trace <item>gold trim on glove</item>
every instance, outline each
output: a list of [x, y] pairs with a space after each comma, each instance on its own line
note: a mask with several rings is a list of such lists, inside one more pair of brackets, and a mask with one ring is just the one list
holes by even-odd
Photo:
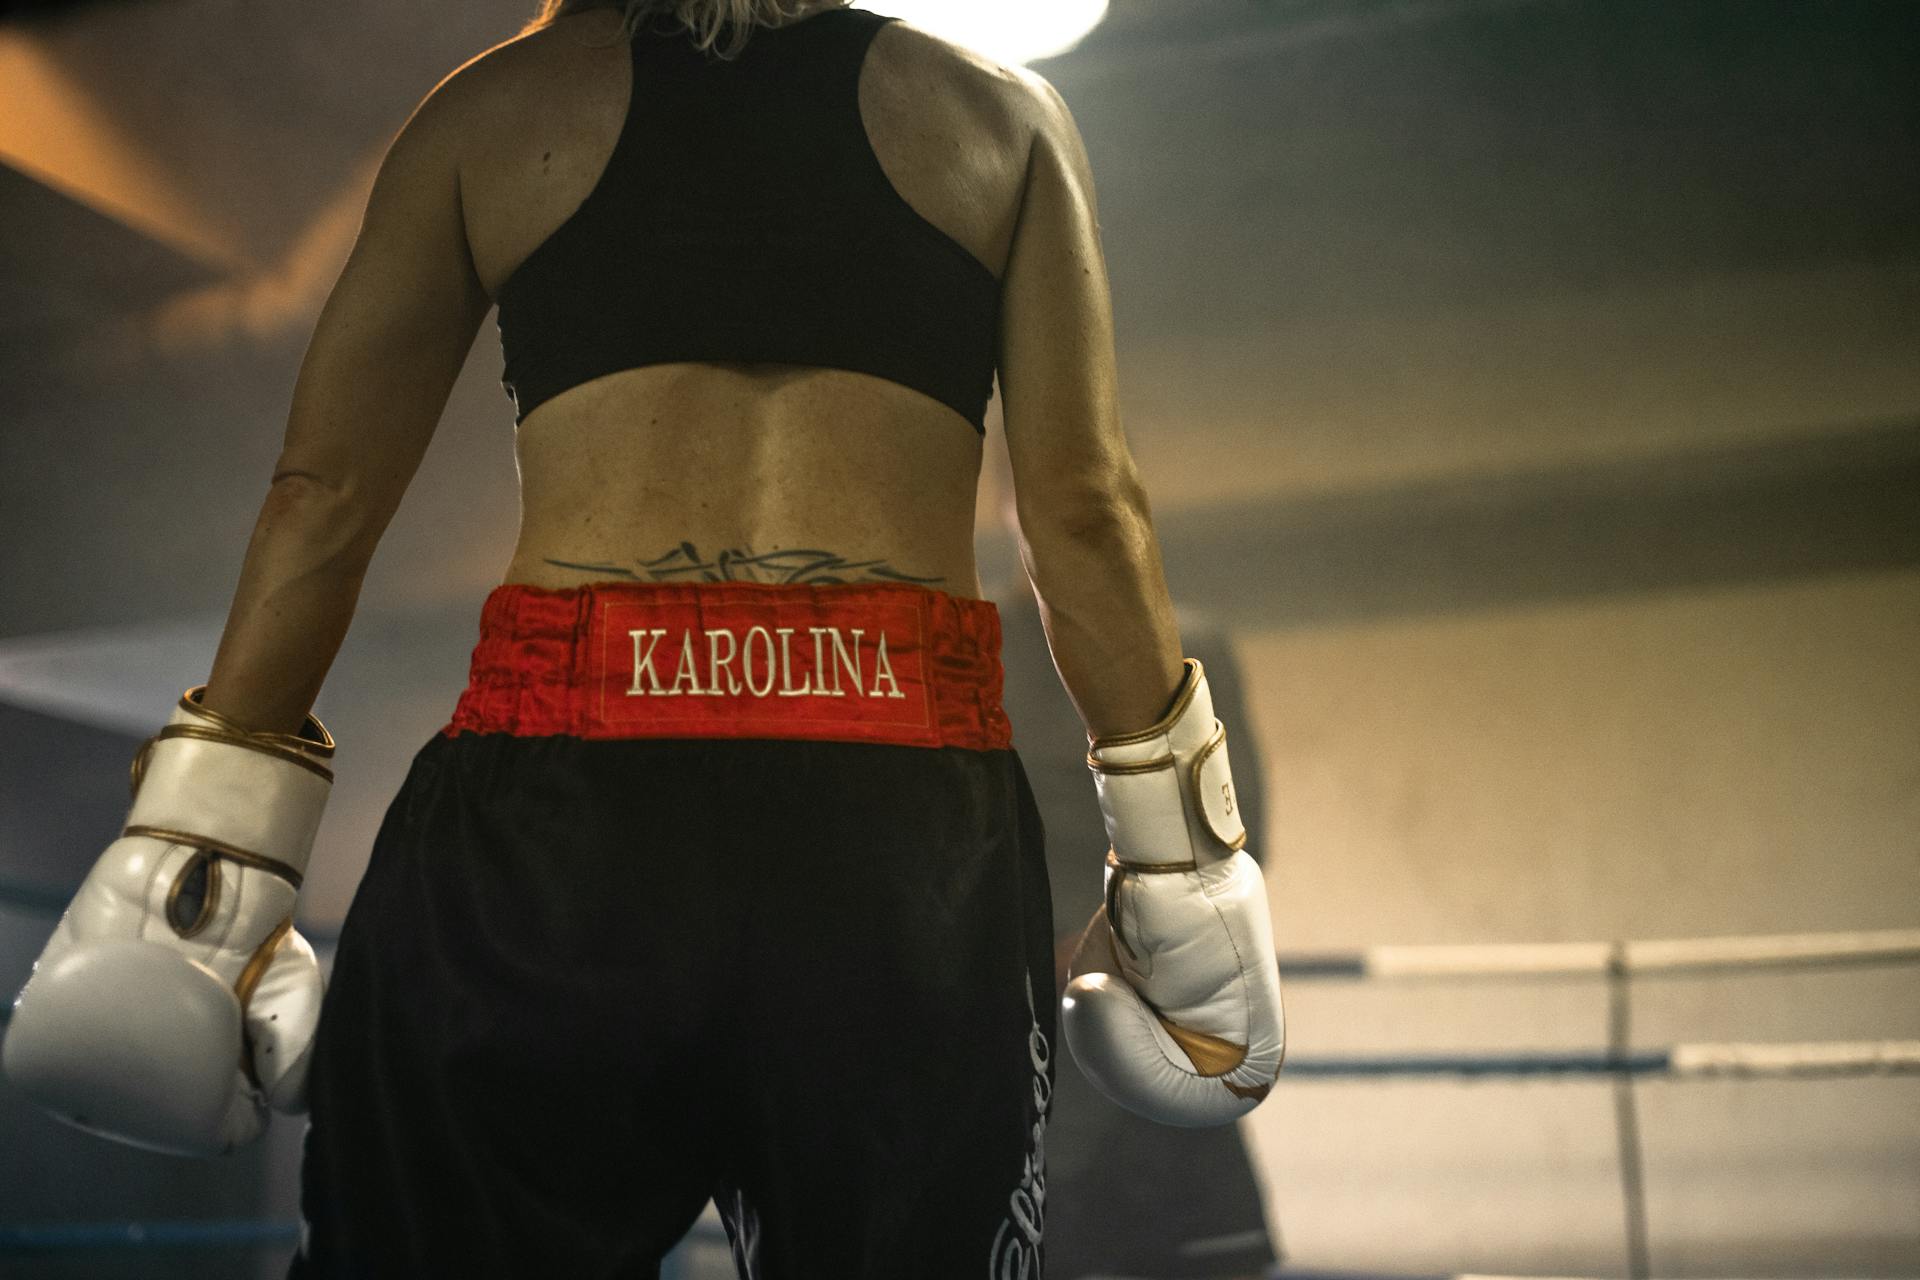
[[290, 915], [276, 927], [254, 952], [235, 983], [235, 993], [243, 1010], [247, 1007], [279, 944], [293, 930], [293, 920]]
[[248, 730], [228, 717], [200, 705], [199, 698], [204, 695], [205, 686], [196, 686], [182, 695], [179, 705], [210, 724], [170, 724], [142, 742], [130, 764], [130, 793], [137, 795], [153, 750], [162, 740], [184, 738], [226, 744], [253, 750], [300, 766], [332, 784], [335, 775], [323, 761], [332, 757], [337, 747], [328, 729], [314, 716], [308, 715], [299, 735]]
[[[1228, 841], [1221, 837], [1202, 798], [1202, 770], [1211, 756], [1225, 745], [1225, 727], [1216, 720], [1214, 730], [1205, 745], [1196, 754], [1189, 767], [1189, 794], [1193, 796], [1202, 823], [1219, 843], [1231, 851], [1238, 851], [1244, 847], [1248, 838], [1244, 822], [1240, 821], [1241, 831], [1235, 840]], [[1232, 814], [1238, 802], [1229, 774], [1226, 786], [1227, 813]]]
[[1115, 850], [1110, 847], [1108, 854], [1108, 864], [1124, 870], [1152, 874], [1180, 872], [1193, 872], [1198, 870], [1197, 861], [1193, 859], [1177, 862], [1136, 863], [1121, 859]]
[[124, 828], [122, 836], [152, 838], [226, 858], [246, 866], [273, 874], [285, 880], [296, 890], [300, 888], [303, 878], [300, 872], [287, 863], [210, 838], [183, 831], [140, 824], [131, 824]]
[[1139, 960], [1138, 955], [1124, 937], [1120, 922], [1119, 895], [1126, 871], [1152, 874], [1194, 872], [1198, 870], [1197, 862], [1191, 859], [1173, 863], [1132, 863], [1120, 859], [1116, 851], [1110, 847], [1107, 856], [1107, 865], [1115, 870], [1107, 876], [1105, 886], [1105, 906], [1110, 934], [1131, 959]]
[[1102, 762], [1090, 751], [1086, 757], [1087, 768], [1104, 775], [1127, 775], [1157, 772], [1172, 768], [1177, 762], [1172, 754], [1137, 762]]
[[[183, 939], [194, 937], [210, 923], [218, 909], [222, 887], [217, 855], [197, 848], [169, 887], [165, 907], [165, 918], [177, 936]], [[204, 874], [204, 886], [199, 906], [192, 919], [182, 921], [179, 900], [184, 889], [197, 874]]]
[[1137, 744], [1167, 732], [1180, 718], [1191, 702], [1204, 676], [1202, 665], [1198, 659], [1189, 657], [1182, 660], [1186, 670], [1171, 707], [1156, 723], [1142, 730], [1092, 739], [1091, 749], [1095, 751], [1106, 748]]
[[[1137, 961], [1138, 957], [1122, 933], [1120, 922], [1119, 895], [1124, 873], [1116, 870], [1106, 877], [1104, 907], [1111, 937], [1129, 956]], [[1117, 860], [1110, 848], [1108, 856], [1109, 865], [1118, 868]]]
[[135, 759], [133, 781], [134, 791], [145, 771], [147, 759], [154, 747], [161, 741], [181, 738], [226, 744], [253, 750], [300, 766], [329, 782], [334, 781], [334, 775], [328, 767], [299, 748], [285, 745], [279, 740], [244, 734], [237, 735], [222, 728], [190, 724], [168, 725], [145, 741]]
[[[293, 920], [290, 915], [276, 927], [255, 951], [242, 971], [235, 985], [235, 993], [244, 1014], [256, 989], [280, 944], [293, 930]], [[253, 1058], [251, 1038], [243, 1033], [241, 1068], [254, 1089], [264, 1091]]]
[[1236, 1044], [1223, 1038], [1184, 1028], [1155, 1012], [1156, 1020], [1187, 1056], [1201, 1077], [1215, 1077], [1225, 1075], [1238, 1067], [1246, 1058], [1247, 1046]]
[[181, 707], [236, 735], [273, 743], [327, 757], [334, 753], [337, 745], [323, 724], [312, 714], [307, 715], [299, 732], [294, 734], [251, 730], [223, 714], [201, 705], [207, 686], [202, 685], [186, 690], [180, 701]]

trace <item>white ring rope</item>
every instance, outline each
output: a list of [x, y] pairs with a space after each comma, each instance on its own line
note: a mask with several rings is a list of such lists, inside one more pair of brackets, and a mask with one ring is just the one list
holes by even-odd
[[1920, 1040], [1796, 1043], [1704, 1043], [1675, 1045], [1670, 1049], [1668, 1075], [1680, 1078], [1723, 1077], [1748, 1079], [1896, 1075], [1920, 1073]]
[[1282, 972], [1297, 978], [1341, 977], [1391, 980], [1437, 978], [1562, 977], [1606, 977], [1624, 974], [1669, 974], [1761, 968], [1782, 968], [1920, 961], [1920, 928], [1868, 931], [1636, 941], [1523, 944], [1387, 945], [1346, 952], [1282, 953]]

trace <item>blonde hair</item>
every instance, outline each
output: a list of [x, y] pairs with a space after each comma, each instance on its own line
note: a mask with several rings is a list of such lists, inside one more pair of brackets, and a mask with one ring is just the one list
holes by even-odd
[[[725, 60], [740, 54], [755, 27], [780, 25], [816, 8], [845, 7], [851, 0], [745, 0], [540, 0], [539, 10], [519, 34], [525, 35], [550, 25], [560, 18], [593, 9], [621, 9], [625, 34], [630, 40], [639, 28], [668, 18], [673, 27], [690, 33], [697, 48]], [[724, 34], [727, 38], [725, 48], [718, 47]]]

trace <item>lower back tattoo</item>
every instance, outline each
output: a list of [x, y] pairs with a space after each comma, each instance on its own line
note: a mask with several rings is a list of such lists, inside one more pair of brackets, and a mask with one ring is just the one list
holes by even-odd
[[738, 581], [780, 584], [811, 583], [835, 585], [880, 582], [896, 582], [926, 585], [944, 582], [944, 578], [913, 576], [888, 566], [883, 560], [854, 561], [822, 549], [780, 549], [756, 554], [751, 548], [722, 550], [713, 558], [704, 557], [691, 542], [685, 541], [656, 559], [619, 563], [581, 563], [547, 558], [547, 565], [623, 579], [647, 582], [697, 581], [707, 582]]

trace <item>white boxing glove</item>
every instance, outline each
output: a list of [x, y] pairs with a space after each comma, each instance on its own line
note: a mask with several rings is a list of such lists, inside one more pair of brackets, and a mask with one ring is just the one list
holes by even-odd
[[1089, 756], [1111, 845], [1107, 860], [1105, 905], [1092, 919], [1071, 966], [1062, 1011], [1066, 1039], [1084, 1075], [1115, 1103], [1157, 1122], [1189, 1128], [1228, 1123], [1251, 1111], [1268, 1094], [1281, 1064], [1285, 1044], [1280, 989], [1266, 893], [1260, 868], [1244, 850], [1246, 834], [1232, 786], [1223, 728], [1215, 718], [1201, 663], [1187, 658], [1185, 676], [1168, 715], [1145, 731], [1093, 740]]
[[135, 757], [134, 798], [123, 833], [97, 861], [43, 951], [15, 1003], [0, 1062], [9, 1080], [36, 1103], [82, 1129], [139, 1147], [190, 1156], [226, 1153], [256, 1138], [265, 1127], [268, 1106], [293, 1114], [304, 1110], [308, 1059], [320, 1009], [322, 982], [314, 950], [292, 927], [293, 908], [331, 782], [332, 738], [311, 716], [299, 735], [250, 732], [199, 706], [199, 688], [185, 695], [168, 723]]

